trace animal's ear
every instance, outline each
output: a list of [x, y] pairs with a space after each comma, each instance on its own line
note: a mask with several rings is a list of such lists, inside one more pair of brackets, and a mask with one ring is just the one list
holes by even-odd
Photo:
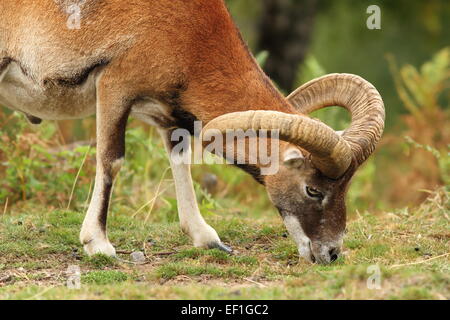
[[305, 161], [305, 159], [302, 153], [299, 149], [295, 148], [291, 148], [287, 150], [286, 150], [283, 156], [283, 161], [285, 165], [291, 168], [297, 168], [297, 169], [302, 167]]

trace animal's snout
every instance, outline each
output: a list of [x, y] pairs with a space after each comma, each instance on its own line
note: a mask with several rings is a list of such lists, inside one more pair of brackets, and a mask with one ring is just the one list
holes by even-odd
[[329, 264], [335, 261], [340, 257], [341, 251], [340, 246], [330, 245], [313, 245], [312, 252], [313, 257], [314, 257], [313, 261], [322, 264]]

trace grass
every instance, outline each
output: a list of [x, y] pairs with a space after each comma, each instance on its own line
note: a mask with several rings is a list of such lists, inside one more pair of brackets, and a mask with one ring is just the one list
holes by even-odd
[[[389, 59], [399, 96], [409, 113], [398, 120], [398, 127], [386, 133], [376, 153], [358, 170], [347, 195], [350, 220], [345, 241], [345, 255], [331, 266], [317, 266], [298, 261], [297, 251], [266, 195], [266, 191], [246, 174], [230, 166], [194, 165], [192, 169], [198, 201], [203, 215], [216, 229], [225, 243], [233, 246], [235, 254], [230, 256], [216, 250], [194, 249], [187, 237], [180, 232], [177, 221], [177, 203], [166, 152], [155, 130], [130, 119], [126, 134], [127, 152], [125, 164], [115, 182], [109, 221], [109, 237], [120, 252], [118, 260], [103, 256], [85, 257], [78, 240], [79, 230], [92, 193], [95, 171], [95, 146], [88, 143], [95, 135], [95, 121], [93, 117], [75, 122], [46, 121], [39, 126], [30, 126], [22, 114], [6, 111], [0, 114], [0, 299], [150, 299], [323, 299], [327, 298], [348, 299], [450, 299], [449, 260], [449, 151], [448, 109], [445, 99], [450, 63], [448, 47], [420, 68], [407, 65], [398, 69], [393, 59]], [[350, 119], [343, 109], [320, 110], [313, 115], [335, 128], [344, 128]], [[67, 268], [75, 265], [81, 269], [81, 287], [78, 291], [67, 288]], [[448, 186], [432, 194], [427, 202], [420, 206], [391, 211], [386, 208], [422, 203], [427, 191], [438, 186]], [[380, 290], [371, 290], [367, 285], [373, 270], [379, 270], [381, 275]], [[138, 250], [145, 254], [146, 264], [138, 265], [129, 262], [130, 253]], [[308, 80], [326, 73], [316, 60], [308, 72]], [[205, 183], [209, 174], [216, 177], [216, 183]], [[388, 119], [392, 119], [392, 108], [387, 108]], [[363, 214], [355, 213], [355, 209], [371, 211]]]
[[[449, 193], [442, 189], [432, 195], [428, 201], [416, 209], [406, 209], [374, 215], [367, 213], [350, 218], [345, 244], [344, 256], [333, 265], [322, 266], [299, 262], [294, 242], [288, 237], [280, 219], [272, 212], [256, 216], [244, 212], [235, 217], [227, 209], [208, 215], [208, 221], [216, 228], [224, 242], [233, 246], [235, 254], [229, 255], [217, 250], [193, 249], [188, 238], [180, 232], [177, 223], [143, 223], [143, 219], [126, 214], [113, 214], [109, 222], [109, 237], [120, 253], [120, 259], [113, 259], [103, 256], [85, 257], [78, 241], [78, 233], [83, 217], [80, 212], [57, 210], [50, 211], [33, 207], [14, 210], [0, 216], [0, 299], [446, 299], [450, 298], [449, 213]], [[67, 268], [74, 265], [81, 268], [81, 289], [67, 289]], [[369, 266], [377, 266], [381, 273], [380, 289], [369, 289], [367, 283], [371, 274]], [[130, 251], [144, 251], [146, 258], [145, 264], [128, 263]]]

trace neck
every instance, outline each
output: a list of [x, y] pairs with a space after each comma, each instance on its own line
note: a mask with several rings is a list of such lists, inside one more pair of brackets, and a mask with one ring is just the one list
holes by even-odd
[[194, 81], [190, 83], [185, 96], [185, 110], [191, 113], [206, 124], [213, 119], [221, 115], [234, 112], [253, 110], [271, 110], [289, 113], [295, 113], [293, 107], [288, 103], [280, 92], [275, 87], [270, 80], [258, 66], [250, 55], [245, 62], [247, 65], [244, 71], [242, 64], [238, 67], [234, 69], [225, 71], [219, 67], [215, 68], [200, 80]]
[[[199, 25], [195, 28], [194, 33], [190, 35], [187, 45], [189, 49], [188, 58], [186, 91], [182, 95], [182, 108], [193, 115], [198, 119], [206, 123], [219, 116], [227, 113], [250, 110], [272, 110], [290, 113], [296, 113], [293, 108], [264, 73], [255, 60], [245, 43], [225, 7], [215, 5], [208, 13], [208, 17], [214, 21], [215, 28]], [[211, 23], [210, 19], [205, 23]]]
[[[295, 109], [291, 106], [261, 69], [245, 44], [225, 7], [217, 2], [211, 1], [203, 5], [209, 5], [207, 19], [202, 19], [203, 15], [198, 16], [196, 24], [179, 43], [182, 49], [183, 65], [176, 69], [182, 72], [182, 85], [178, 86], [179, 90], [171, 96], [176, 97], [174, 105], [176, 112], [175, 117], [178, 121], [178, 125], [194, 132], [192, 124], [194, 120], [201, 120], [203, 127], [215, 118], [224, 114], [250, 110], [271, 110], [289, 113], [296, 113]], [[248, 172], [260, 183], [264, 183], [264, 178], [261, 174], [262, 167], [258, 161], [249, 162], [245, 165], [237, 165], [242, 169]], [[237, 154], [228, 154], [229, 161]], [[286, 143], [279, 143], [282, 150]], [[245, 158], [251, 157], [246, 153]]]

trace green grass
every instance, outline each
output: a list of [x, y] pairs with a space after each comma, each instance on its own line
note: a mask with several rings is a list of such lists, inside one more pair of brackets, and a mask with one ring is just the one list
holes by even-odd
[[120, 283], [129, 279], [129, 275], [124, 272], [116, 270], [107, 270], [105, 271], [91, 271], [86, 273], [81, 279], [82, 283], [103, 285]]
[[[0, 216], [0, 299], [218, 299], [450, 299], [450, 277], [449, 250], [450, 230], [448, 200], [449, 194], [441, 190], [422, 206], [413, 210], [402, 210], [378, 215], [364, 214], [350, 219], [345, 244], [345, 255], [334, 264], [326, 266], [313, 265], [300, 261], [293, 241], [288, 237], [280, 219], [271, 213], [255, 218], [251, 212], [234, 216], [226, 210], [208, 216], [208, 220], [218, 231], [224, 241], [235, 249], [236, 254], [228, 255], [220, 251], [193, 248], [188, 238], [180, 232], [177, 223], [143, 223], [142, 219], [114, 213], [108, 223], [110, 240], [121, 253], [119, 260], [103, 256], [85, 257], [78, 241], [78, 234], [83, 216], [79, 212], [30, 208], [26, 211], [14, 210]], [[68, 266], [77, 265], [81, 270], [81, 290], [66, 288]], [[381, 288], [377, 290], [367, 289], [368, 266], [378, 265], [381, 271]], [[137, 250], [145, 251], [146, 263], [141, 265], [129, 263], [129, 252]]]

